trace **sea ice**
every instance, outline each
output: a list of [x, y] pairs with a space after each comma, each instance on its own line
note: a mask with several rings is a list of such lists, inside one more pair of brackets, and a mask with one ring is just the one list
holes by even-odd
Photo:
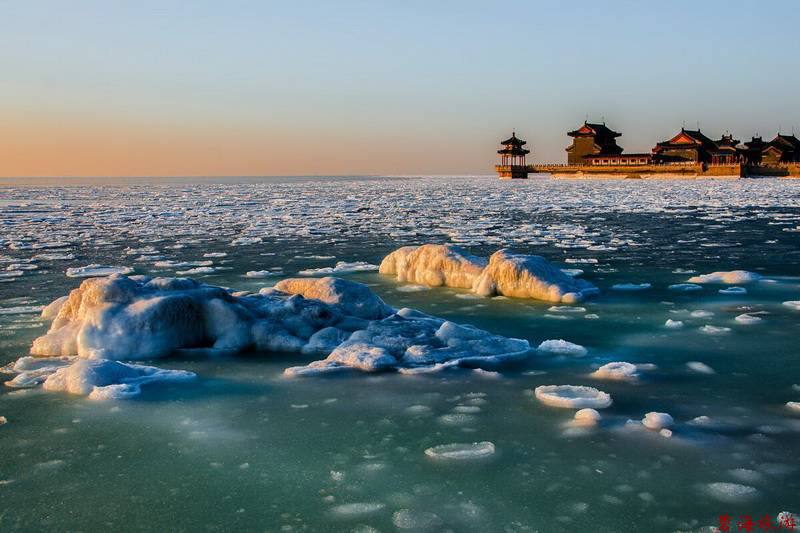
[[747, 289], [743, 287], [728, 287], [730, 288], [719, 289], [719, 294], [732, 295], [736, 295], [747, 294]]
[[602, 418], [600, 414], [597, 410], [590, 408], [585, 408], [577, 411], [574, 416], [573, 420], [570, 423], [571, 426], [596, 426]]
[[370, 271], [376, 271], [379, 267], [376, 265], [361, 261], [351, 262], [338, 261], [334, 267], [326, 267], [302, 270], [298, 272], [299, 275], [308, 276], [336, 274], [339, 273], [346, 273]]
[[751, 325], [756, 324], [762, 321], [760, 317], [745, 313], [739, 315], [735, 317], [736, 322], [747, 325]]
[[666, 413], [658, 412], [648, 412], [642, 420], [642, 424], [646, 427], [653, 430], [660, 430], [671, 427], [674, 422], [672, 416]]
[[639, 375], [636, 365], [626, 362], [611, 362], [602, 366], [590, 375], [596, 379], [608, 380], [635, 381]]
[[704, 333], [712, 335], [718, 335], [726, 333], [731, 331], [731, 328], [719, 326], [707, 325], [702, 326], [698, 329]]
[[715, 482], [706, 485], [706, 491], [712, 497], [722, 502], [732, 504], [745, 502], [756, 496], [758, 492], [756, 488], [746, 485], [724, 482]]
[[715, 372], [713, 368], [702, 362], [696, 361], [686, 362], [686, 366], [691, 370], [698, 373], [707, 374], [714, 374]]
[[78, 358], [72, 364], [58, 369], [44, 380], [43, 389], [50, 391], [59, 391], [86, 396], [90, 399], [125, 399], [138, 395], [141, 391], [141, 386], [148, 383], [191, 380], [196, 377], [194, 373], [180, 370], [165, 370], [150, 366], [123, 363], [107, 360], [87, 360]]
[[664, 325], [667, 328], [673, 329], [677, 329], [681, 328], [685, 325], [682, 321], [678, 320], [667, 319]]
[[689, 283], [680, 283], [678, 284], [673, 284], [668, 286], [668, 289], [671, 290], [681, 292], [690, 292], [702, 290], [702, 286], [700, 285]]
[[398, 281], [414, 283], [430, 286], [446, 286], [456, 288], [472, 289], [473, 285], [487, 263], [487, 259], [471, 255], [458, 247], [447, 245], [426, 244], [419, 246], [408, 246], [397, 249], [384, 258], [379, 268], [381, 274], [397, 276]]
[[783, 304], [785, 306], [791, 308], [791, 309], [800, 311], [800, 301], [784, 301]]
[[481, 442], [469, 443], [464, 444], [459, 443], [439, 445], [426, 449], [425, 454], [429, 457], [436, 459], [453, 460], [465, 460], [478, 459], [488, 457], [495, 453], [495, 447], [493, 443], [486, 441]]
[[475, 282], [473, 289], [477, 294], [484, 296], [502, 295], [517, 298], [530, 298], [553, 302], [572, 303], [581, 301], [586, 297], [600, 292], [595, 286], [584, 280], [566, 275], [557, 267], [540, 256], [518, 254], [505, 250], [500, 250], [492, 255], [487, 266]]
[[752, 272], [740, 270], [733, 271], [721, 271], [690, 277], [688, 283], [708, 283], [741, 284], [750, 283], [761, 279], [760, 275]]
[[385, 504], [374, 502], [359, 502], [357, 503], [353, 503], [338, 505], [330, 509], [332, 514], [342, 516], [357, 516], [375, 513], [385, 508]]
[[587, 281], [569, 276], [560, 269], [539, 256], [523, 255], [504, 250], [497, 251], [488, 259], [471, 255], [455, 246], [426, 244], [418, 247], [408, 246], [396, 250], [383, 259], [380, 268], [381, 274], [395, 275], [399, 281], [404, 281], [432, 286], [444, 286], [468, 289], [483, 297], [504, 296], [519, 298], [531, 298], [554, 302], [574, 303], [600, 291]]
[[538, 351], [561, 355], [566, 355], [576, 357], [584, 357], [588, 352], [586, 348], [580, 345], [572, 343], [562, 339], [551, 339], [541, 342], [537, 348]]
[[637, 291], [650, 289], [653, 286], [649, 283], [621, 283], [611, 286], [612, 290], [623, 291]]
[[603, 392], [591, 387], [570, 385], [544, 385], [536, 388], [534, 392], [536, 398], [543, 403], [554, 407], [571, 408], [604, 408], [610, 406], [612, 402], [611, 396], [607, 393]]
[[790, 401], [786, 403], [786, 407], [792, 411], [796, 412], [800, 412], [800, 402], [799, 402]]
[[392, 521], [396, 528], [403, 530], [408, 529], [418, 531], [432, 530], [440, 527], [443, 523], [440, 517], [434, 513], [409, 509], [400, 509], [393, 514]]
[[133, 272], [132, 268], [125, 266], [105, 266], [97, 264], [91, 264], [86, 266], [69, 268], [66, 271], [66, 276], [71, 278], [92, 277], [98, 277], [109, 276], [115, 274], [129, 274]]

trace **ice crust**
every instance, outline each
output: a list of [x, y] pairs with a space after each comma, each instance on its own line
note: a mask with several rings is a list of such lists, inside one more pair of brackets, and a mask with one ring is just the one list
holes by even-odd
[[447, 245], [426, 244], [419, 246], [406, 246], [394, 251], [384, 258], [379, 269], [381, 274], [396, 276], [399, 281], [415, 283], [431, 286], [446, 286], [456, 288], [469, 289], [482, 297], [500, 296], [535, 299], [559, 303], [575, 303], [599, 292], [595, 286], [584, 280], [568, 275], [559, 268], [540, 256], [519, 254], [506, 250], [500, 250], [491, 255], [488, 259], [472, 255], [455, 246]]
[[495, 451], [495, 445], [487, 441], [464, 444], [458, 443], [441, 445], [432, 447], [425, 450], [425, 454], [430, 458], [444, 460], [471, 460], [484, 458], [494, 455]]
[[[31, 355], [49, 358], [71, 356], [94, 360], [136, 360], [164, 357], [179, 349], [204, 348], [226, 353], [238, 353], [253, 350], [298, 353], [327, 356], [324, 360], [286, 370], [286, 375], [307, 375], [350, 368], [371, 372], [390, 369], [439, 369], [443, 366], [492, 367], [507, 361], [526, 357], [531, 348], [527, 341], [494, 335], [471, 326], [461, 325], [408, 309], [395, 310], [386, 304], [365, 285], [352, 281], [329, 277], [287, 279], [256, 294], [238, 293], [185, 278], [152, 278], [140, 276], [114, 275], [86, 280], [66, 298], [60, 298], [44, 309], [43, 315], [53, 320], [49, 332], [33, 341]], [[61, 366], [63, 359], [49, 359]], [[121, 369], [113, 365], [102, 369]]]

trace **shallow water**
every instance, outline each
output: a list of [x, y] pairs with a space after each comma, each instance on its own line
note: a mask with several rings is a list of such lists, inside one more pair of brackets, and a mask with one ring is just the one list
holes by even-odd
[[[47, 327], [29, 308], [48, 303], [81, 283], [65, 270], [94, 264], [129, 267], [142, 274], [171, 275], [195, 266], [157, 267], [157, 262], [206, 262], [211, 274], [187, 274], [211, 284], [253, 290], [308, 269], [334, 266], [337, 261], [377, 263], [397, 246], [430, 242], [453, 242], [481, 255], [504, 246], [542, 255], [566, 268], [577, 268], [604, 292], [574, 313], [532, 301], [477, 298], [465, 291], [442, 288], [416, 291], [374, 272], [336, 274], [367, 283], [393, 307], [406, 306], [537, 344], [547, 339], [566, 339], [589, 349], [584, 358], [535, 353], [527, 362], [490, 374], [458, 369], [421, 377], [387, 374], [285, 379], [282, 370], [313, 358], [263, 353], [209, 360], [170, 359], [157, 365], [196, 371], [196, 383], [148, 386], [140, 399], [103, 403], [37, 390], [0, 389], [0, 476], [0, 529], [93, 530], [102, 529], [185, 530], [395, 530], [408, 525], [457, 531], [678, 531], [716, 525], [720, 514], [761, 516], [800, 510], [800, 415], [784, 405], [800, 399], [800, 312], [781, 303], [800, 299], [800, 182], [785, 180], [696, 181], [554, 181], [500, 182], [491, 178], [141, 180], [128, 184], [4, 184], [0, 193], [0, 365], [19, 358]], [[543, 406], [530, 392], [542, 384], [591, 385], [611, 394], [614, 401], [597, 428], [576, 432], [565, 427], [575, 410]], [[736, 268], [760, 273], [764, 280], [746, 284], [747, 294], [721, 294], [714, 283], [689, 293], [667, 289], [697, 274]], [[425, 450], [439, 444], [493, 442], [496, 453], [487, 459], [445, 462], [426, 456]], [[594, 380], [587, 375], [610, 360], [655, 364], [635, 382]], [[650, 411], [668, 412], [676, 419], [671, 439], [625, 423]], [[719, 482], [753, 486], [748, 498], [725, 493]], [[610, 290], [621, 283], [650, 283], [652, 288], [640, 291]], [[747, 311], [763, 319], [752, 325], [734, 319]], [[697, 416], [708, 416], [717, 423], [704, 426], [688, 423]], [[702, 362], [715, 372], [703, 374], [688, 362]], [[267, 277], [245, 277], [248, 271], [275, 271]], [[664, 328], [666, 319], [684, 322], [681, 329]]]

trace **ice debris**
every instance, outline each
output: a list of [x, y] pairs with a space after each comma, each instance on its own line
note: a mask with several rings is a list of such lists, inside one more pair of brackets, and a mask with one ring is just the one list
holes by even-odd
[[602, 366], [590, 375], [596, 379], [626, 381], [635, 381], [639, 376], [637, 367], [634, 364], [626, 362], [611, 362]]

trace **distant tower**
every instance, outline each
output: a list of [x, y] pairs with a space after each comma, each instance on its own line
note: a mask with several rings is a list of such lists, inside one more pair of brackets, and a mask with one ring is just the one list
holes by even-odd
[[584, 125], [573, 131], [568, 132], [568, 135], [574, 138], [572, 144], [566, 148], [567, 154], [567, 161], [569, 165], [581, 165], [588, 164], [584, 156], [605, 155], [620, 155], [624, 150], [616, 144], [616, 138], [621, 136], [621, 134], [612, 130], [606, 126], [604, 121], [602, 124], [596, 124], [585, 122]]
[[526, 156], [531, 151], [522, 147], [528, 143], [516, 137], [515, 132], [512, 132], [512, 136], [508, 139], [501, 142], [504, 147], [497, 151], [500, 156], [500, 164], [495, 166], [498, 176], [502, 179], [527, 179], [529, 170], [526, 161]]

